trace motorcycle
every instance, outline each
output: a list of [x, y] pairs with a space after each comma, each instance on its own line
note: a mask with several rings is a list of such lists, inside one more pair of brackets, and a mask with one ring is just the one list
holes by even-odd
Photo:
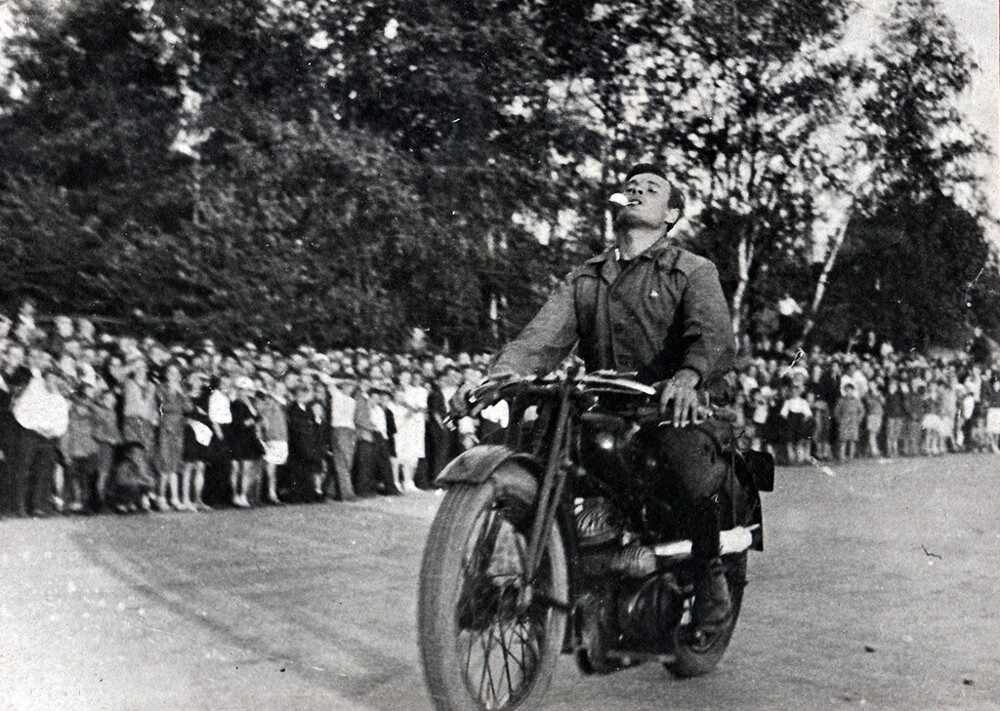
[[769, 454], [739, 450], [732, 441], [714, 437], [718, 457], [726, 457], [727, 481], [719, 495], [721, 552], [733, 607], [728, 623], [704, 635], [691, 624], [695, 572], [683, 509], [664, 492], [656, 458], [643, 443], [657, 427], [672, 425], [659, 414], [656, 389], [613, 372], [584, 374], [570, 373], [542, 378], [513, 377], [485, 383], [467, 397], [473, 414], [502, 400], [509, 404], [509, 421], [500, 442], [475, 445], [452, 461], [435, 480], [447, 490], [430, 529], [422, 561], [418, 597], [418, 636], [424, 676], [434, 707], [447, 710], [537, 708], [552, 677], [560, 653], [573, 654], [583, 674], [605, 674], [655, 659], [678, 677], [706, 674], [718, 664], [730, 641], [742, 603], [749, 549], [763, 550], [760, 492], [773, 490], [774, 466]]

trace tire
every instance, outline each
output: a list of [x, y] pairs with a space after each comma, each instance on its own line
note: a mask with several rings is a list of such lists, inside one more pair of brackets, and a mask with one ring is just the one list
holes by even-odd
[[726, 565], [726, 576], [730, 591], [732, 614], [729, 623], [702, 644], [694, 645], [686, 639], [686, 628], [680, 629], [676, 646], [676, 657], [674, 661], [666, 663], [665, 667], [675, 676], [685, 678], [698, 676], [711, 672], [717, 665], [726, 651], [736, 625], [741, 607], [746, 580], [747, 551], [737, 555], [727, 556], [723, 559]]
[[[432, 525], [423, 556], [418, 597], [418, 637], [425, 681], [436, 710], [463, 711], [491, 709], [537, 708], [551, 680], [562, 642], [566, 615], [546, 601], [568, 602], [568, 588], [565, 552], [558, 527], [552, 531], [543, 558], [538, 583], [526, 609], [517, 607], [519, 581], [523, 581], [527, 543], [537, 491], [536, 479], [516, 463], [503, 464], [488, 481], [480, 485], [458, 485], [447, 491]], [[520, 647], [520, 664], [516, 660], [514, 644]]]

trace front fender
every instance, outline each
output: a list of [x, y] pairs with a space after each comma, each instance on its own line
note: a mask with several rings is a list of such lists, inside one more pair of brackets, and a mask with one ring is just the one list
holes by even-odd
[[[435, 479], [435, 485], [445, 488], [455, 485], [478, 485], [484, 483], [504, 464], [509, 461], [516, 462], [541, 481], [545, 470], [544, 465], [534, 456], [516, 451], [504, 445], [477, 445], [464, 452], [449, 463]], [[558, 507], [556, 513], [556, 524], [559, 528], [566, 551], [566, 557], [570, 605], [578, 597], [580, 584], [577, 569], [578, 552], [572, 506], [570, 501], [568, 507], [565, 503]], [[569, 653], [576, 649], [577, 641], [574, 635], [574, 615], [567, 615], [561, 651]]]
[[452, 460], [439, 474], [435, 479], [435, 485], [445, 488], [455, 484], [480, 484], [488, 480], [499, 467], [508, 461], [516, 461], [535, 476], [540, 476], [543, 468], [536, 458], [528, 454], [519, 453], [504, 445], [476, 445]]

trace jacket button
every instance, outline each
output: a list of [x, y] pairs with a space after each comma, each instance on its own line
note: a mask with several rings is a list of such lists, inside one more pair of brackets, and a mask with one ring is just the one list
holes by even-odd
[[621, 323], [616, 323], [613, 328], [613, 332], [616, 334], [621, 335], [624, 331], [624, 325]]

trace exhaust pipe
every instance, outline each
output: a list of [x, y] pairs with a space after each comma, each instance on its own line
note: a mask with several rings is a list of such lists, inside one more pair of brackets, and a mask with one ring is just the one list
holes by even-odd
[[[741, 553], [750, 548], [754, 541], [754, 532], [759, 529], [759, 524], [755, 524], [749, 527], [738, 526], [732, 529], [721, 531], [720, 536], [720, 550], [722, 555]], [[683, 560], [691, 557], [692, 543], [689, 539], [659, 544], [653, 547], [654, 554], [659, 559], [664, 558], [674, 560]]]

